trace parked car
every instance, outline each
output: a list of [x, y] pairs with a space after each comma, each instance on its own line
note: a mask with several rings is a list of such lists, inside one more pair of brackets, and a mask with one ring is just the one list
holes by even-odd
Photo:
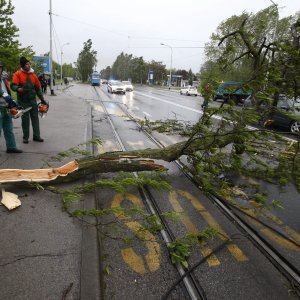
[[121, 82], [125, 85], [126, 91], [133, 91], [133, 87], [131, 82], [129, 81], [123, 81]]
[[300, 107], [300, 97], [297, 97], [294, 101], [294, 106], [296, 107]]
[[100, 80], [101, 84], [108, 84], [108, 81], [106, 79], [102, 79]]
[[126, 88], [124, 84], [119, 81], [109, 81], [107, 85], [107, 89], [108, 93], [118, 93], [125, 94], [126, 92]]
[[[295, 134], [300, 134], [300, 107], [295, 106], [293, 101], [283, 95], [281, 95], [278, 102], [276, 107], [272, 107], [269, 103], [265, 101], [261, 101], [258, 108], [262, 116], [260, 121], [261, 125], [267, 127], [272, 126], [277, 127], [283, 130], [288, 131]], [[251, 102], [250, 96], [246, 101], [245, 106], [250, 106], [250, 100]]]
[[218, 99], [223, 99], [224, 101], [228, 101], [229, 99], [233, 100], [236, 104], [243, 103], [244, 103], [245, 99], [251, 95], [253, 91], [247, 87], [245, 83], [242, 82], [226, 81], [220, 84], [217, 89], [213, 91], [214, 96], [213, 100], [215, 101]]
[[190, 95], [198, 96], [198, 92], [196, 87], [192, 86], [187, 86], [180, 89], [180, 94], [183, 95], [183, 94], [185, 95], [192, 96]]

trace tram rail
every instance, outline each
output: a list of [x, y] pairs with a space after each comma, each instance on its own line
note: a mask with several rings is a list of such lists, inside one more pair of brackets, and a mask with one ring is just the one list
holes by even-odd
[[[209, 198], [228, 218], [232, 222], [236, 225], [239, 229], [261, 252], [279, 271], [290, 283], [297, 293], [300, 297], [300, 272], [293, 265], [293, 264], [283, 257], [274, 247], [243, 219], [235, 213], [233, 208], [217, 195], [210, 194]], [[166, 220], [161, 216], [161, 212], [157, 203], [150, 190], [146, 187], [140, 190], [141, 195], [149, 210], [154, 215], [158, 216], [165, 229], [161, 233], [167, 245], [168, 244], [175, 240], [175, 236], [170, 229]], [[181, 276], [177, 283], [183, 281], [191, 299], [207, 299], [204, 291], [197, 279], [193, 274], [195, 266], [188, 270], [184, 270], [182, 267], [177, 265], [177, 270]], [[160, 148], [166, 147], [158, 140], [141, 126], [128, 112], [125, 108], [118, 103], [117, 104], [124, 114], [135, 123], [141, 132], [142, 132], [153, 142]], [[108, 119], [114, 133], [115, 137], [119, 144], [122, 151], [126, 151], [120, 137], [117, 132], [106, 108], [96, 88], [95, 91]], [[201, 189], [193, 179], [193, 176], [184, 169], [183, 163], [179, 160], [175, 161], [175, 162], [180, 170], [192, 183], [197, 185], [197, 188]], [[214, 251], [219, 251], [219, 246]], [[136, 172], [134, 176], [138, 176]], [[300, 245], [296, 242], [295, 242], [298, 246]], [[163, 299], [167, 299], [165, 296]]]

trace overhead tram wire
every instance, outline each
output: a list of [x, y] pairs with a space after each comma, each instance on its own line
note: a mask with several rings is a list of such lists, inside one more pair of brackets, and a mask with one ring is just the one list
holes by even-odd
[[[183, 47], [179, 46], [177, 47], [173, 47], [172, 45], [172, 48], [178, 48], [176, 49], [182, 48], [183, 50], [183, 48], [187, 49], [192, 48], [190, 49], [195, 48], [195, 49], [198, 48], [205, 48], [205, 46], [197, 46], [193, 47], [195, 46]], [[163, 48], [161, 47], [154, 46], [152, 47], [127, 47], [130, 48], [143, 48], [147, 49], [150, 48], [148, 49], [159, 48]]]
[[61, 43], [56, 30], [53, 22], [53, 32], [56, 36], [58, 41], [59, 46], [61, 47]]
[[58, 63], [59, 61], [59, 57], [58, 55], [56, 42], [55, 35], [56, 35], [58, 42], [59, 46], [61, 45], [58, 35], [54, 26], [54, 24], [52, 21], [53, 30], [54, 36], [53, 34], [54, 38], [54, 44], [56, 53], [57, 61]]
[[[52, 12], [52, 16], [63, 18], [69, 20], [73, 22], [82, 24], [96, 28], [97, 28], [104, 31], [128, 38], [129, 35], [131, 39], [132, 38], [135, 39], [154, 40], [164, 40], [190, 42], [204, 43], [204, 41], [200, 41], [175, 39], [163, 37], [137, 37], [130, 35], [127, 33], [122, 33], [115, 31], [110, 30], [99, 26], [94, 24], [89, 23], [76, 19], [65, 16], [60, 15]], [[203, 47], [194, 47], [197, 48], [205, 48]], [[177, 48], [181, 48], [183, 47], [179, 47]], [[178, 47], [173, 47], [176, 48]]]
[[58, 17], [62, 18], [78, 23], [93, 27], [100, 29], [107, 32], [122, 36], [124, 36], [128, 37], [128, 34], [125, 34], [121, 33], [106, 29], [106, 28], [101, 27], [94, 24], [89, 23], [72, 18], [56, 14], [52, 13], [52, 15]]

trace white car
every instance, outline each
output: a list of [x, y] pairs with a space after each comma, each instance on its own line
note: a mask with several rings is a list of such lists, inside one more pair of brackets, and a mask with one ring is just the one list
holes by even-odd
[[133, 91], [133, 87], [130, 81], [122, 81], [122, 82], [125, 86], [126, 87], [126, 91]]
[[122, 82], [118, 81], [109, 81], [107, 85], [107, 89], [108, 93], [118, 93], [125, 94], [126, 92], [126, 88], [124, 84]]
[[182, 94], [186, 95], [191, 96], [191, 95], [198, 96], [198, 92], [196, 87], [192, 86], [188, 86], [181, 88], [180, 91], [181, 96]]

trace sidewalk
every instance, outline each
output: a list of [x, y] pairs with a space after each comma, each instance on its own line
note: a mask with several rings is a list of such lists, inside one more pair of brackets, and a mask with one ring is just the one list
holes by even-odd
[[[1, 188], [18, 195], [23, 205], [12, 211], [8, 211], [2, 204], [0, 208], [0, 299], [7, 300], [28, 299], [32, 300], [53, 299], [83, 299], [82, 294], [82, 262], [85, 251], [90, 251], [89, 245], [82, 244], [84, 228], [62, 211], [62, 201], [60, 196], [46, 191], [20, 187], [15, 184], [2, 184]], [[56, 96], [47, 95], [46, 99], [50, 104], [49, 112], [46, 117], [40, 120], [41, 133], [44, 143], [32, 142], [32, 131], [28, 144], [22, 144], [21, 119], [14, 120], [14, 130], [18, 148], [22, 149], [24, 152], [20, 154], [7, 154], [3, 133], [0, 139], [0, 159], [1, 169], [10, 168], [28, 169], [41, 168], [50, 157], [86, 141], [90, 139], [90, 107], [84, 100], [72, 97], [60, 90], [55, 89]], [[59, 166], [72, 159], [67, 159], [63, 162], [52, 164], [52, 166]]]

